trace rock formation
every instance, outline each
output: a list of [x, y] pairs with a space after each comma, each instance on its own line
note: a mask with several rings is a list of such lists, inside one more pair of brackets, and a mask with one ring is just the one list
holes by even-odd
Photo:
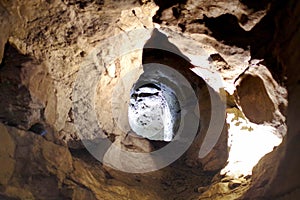
[[[299, 199], [300, 193], [299, 126], [299, 93], [300, 73], [297, 67], [300, 56], [298, 49], [300, 36], [299, 22], [300, 4], [297, 0], [282, 2], [269, 0], [259, 1], [242, 0], [226, 1], [222, 0], [212, 1], [183, 0], [169, 1], [154, 0], [128, 1], [83, 0], [7, 1], [0, 1], [0, 160], [0, 199], [230, 199]], [[159, 127], [163, 134], [158, 137], [147, 136], [149, 131], [158, 127], [150, 127], [147, 133], [138, 132], [133, 126], [130, 104], [134, 103], [134, 108], [144, 114], [139, 102], [146, 101], [152, 91], [166, 107], [160, 110], [154, 105], [150, 115], [162, 118], [163, 125]], [[145, 84], [151, 85], [152, 90], [138, 93]], [[148, 123], [145, 116], [142, 123]]]

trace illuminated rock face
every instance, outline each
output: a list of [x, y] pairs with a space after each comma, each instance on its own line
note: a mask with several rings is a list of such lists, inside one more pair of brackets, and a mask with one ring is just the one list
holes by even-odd
[[[159, 7], [149, 1], [109, 1], [87, 0], [82, 1], [66, 0], [53, 0], [41, 1], [0, 1], [0, 69], [2, 89], [0, 120], [1, 138], [0, 143], [0, 180], [1, 190], [0, 199], [163, 199], [237, 199], [246, 189], [243, 185], [233, 190], [226, 181], [219, 181], [217, 176], [211, 181], [213, 173], [202, 173], [201, 169], [216, 172], [224, 162], [227, 146], [227, 127], [224, 127], [224, 133], [210, 155], [198, 162], [198, 150], [211, 118], [209, 97], [194, 80], [199, 80], [189, 73], [190, 65], [183, 65], [172, 58], [166, 58], [159, 54], [152, 56], [156, 59], [161, 57], [162, 63], [172, 61], [191, 82], [198, 92], [204, 92], [199, 96], [201, 115], [201, 129], [192, 148], [186, 153], [188, 159], [181, 159], [175, 165], [154, 173], [142, 174], [127, 174], [119, 173], [96, 163], [83, 150], [78, 138], [73, 116], [72, 97], [73, 86], [77, 76], [80, 63], [85, 59], [98, 43], [112, 36], [135, 29], [146, 29], [154, 27], [153, 20], [159, 23], [162, 29], [171, 29], [193, 40], [186, 40], [182, 37], [172, 36], [168, 37], [182, 52], [199, 54], [200, 49], [193, 46], [195, 42], [203, 44], [210, 55], [207, 61], [214, 63], [227, 85], [237, 90], [237, 99], [226, 93], [232, 100], [227, 111], [229, 132], [234, 128], [238, 131], [234, 138], [240, 139], [249, 145], [241, 145], [238, 140], [231, 150], [240, 145], [244, 149], [250, 146], [248, 153], [259, 152], [257, 146], [266, 140], [252, 137], [256, 131], [249, 131], [252, 127], [244, 126], [239, 116], [243, 116], [256, 123], [275, 123], [274, 127], [281, 133], [285, 133], [285, 119], [280, 112], [286, 113], [289, 129], [282, 145], [262, 159], [253, 170], [249, 192], [242, 199], [280, 198], [287, 199], [299, 199], [299, 142], [299, 87], [300, 73], [297, 67], [299, 59], [299, 20], [300, 2], [295, 0], [283, 2], [238, 0], [228, 1], [173, 1], [174, 5], [170, 7], [154, 0], [160, 7], [157, 15], [153, 17]], [[141, 128], [139, 124], [131, 127], [140, 135], [152, 140], [175, 140], [178, 105], [171, 94], [160, 85], [159, 89], [151, 87], [138, 91], [150, 95], [132, 98], [132, 114], [148, 123], [147, 129]], [[128, 56], [114, 61], [111, 68], [106, 68], [100, 83], [101, 101], [97, 105], [101, 111], [111, 110], [110, 97], [116, 80], [142, 63], [138, 56]], [[122, 135], [117, 132], [112, 114], [103, 112], [99, 120], [110, 140], [117, 146], [128, 151], [149, 152], [159, 143], [140, 138]], [[266, 67], [289, 89], [289, 107], [281, 99], [287, 97], [271, 79], [264, 79], [262, 65], [248, 66], [249, 62], [255, 57], [269, 60]], [[38, 122], [44, 122], [49, 125], [46, 136], [42, 137], [21, 129], [28, 129]], [[252, 78], [245, 80], [241, 74], [261, 77], [264, 84]], [[127, 95], [129, 99], [130, 86], [115, 93]], [[14, 47], [19, 52], [14, 54], [4, 48], [6, 44]], [[151, 136], [144, 130], [159, 129], [156, 135]], [[220, 183], [222, 187], [208, 186], [213, 182]], [[120, 46], [108, 48], [107, 55]], [[124, 118], [117, 119], [127, 123], [127, 110]], [[126, 97], [125, 107], [129, 108], [130, 104]], [[248, 131], [251, 132], [245, 138], [242, 134]], [[149, 109], [142, 109], [142, 105], [149, 105]], [[185, 104], [181, 103], [183, 116]], [[142, 42], [141, 37], [135, 37], [137, 41]], [[115, 110], [120, 114], [123, 107]], [[234, 109], [239, 111], [230, 113]], [[160, 119], [155, 121], [154, 116]]]
[[154, 84], [147, 84], [138, 88], [131, 93], [130, 103], [128, 111], [129, 123], [132, 129], [137, 134], [143, 137], [153, 140], [158, 140], [171, 141], [176, 131], [180, 112], [180, 109], [178, 101], [175, 95], [171, 90], [166, 87], [160, 87]]

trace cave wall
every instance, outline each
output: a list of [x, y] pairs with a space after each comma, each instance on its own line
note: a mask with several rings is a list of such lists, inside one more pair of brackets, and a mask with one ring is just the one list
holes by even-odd
[[[95, 46], [109, 36], [138, 28], [153, 28], [152, 18], [163, 27], [187, 34], [183, 37], [169, 35], [171, 41], [184, 41], [176, 44], [184, 52], [184, 45], [193, 40], [207, 51], [213, 65], [227, 82], [233, 85], [235, 80], [248, 81], [239, 75], [256, 74], [255, 67], [245, 73], [251, 58], [265, 58], [265, 65], [269, 68], [275, 80], [268, 81], [269, 75], [258, 81], [265, 96], [261, 96], [265, 103], [262, 108], [266, 106], [272, 108], [267, 114], [251, 113], [256, 107], [250, 109], [249, 119], [259, 123], [273, 120], [272, 112], [277, 112], [275, 124], [281, 135], [286, 135], [284, 126], [286, 111], [285, 90], [281, 94], [279, 88], [286, 85], [289, 93], [287, 114], [288, 132], [282, 145], [261, 160], [253, 171], [252, 185], [243, 198], [248, 199], [264, 198], [291, 199], [299, 197], [299, 156], [294, 152], [299, 152], [298, 142], [299, 136], [298, 116], [299, 78], [297, 65], [300, 57], [297, 47], [299, 43], [299, 22], [298, 15], [300, 8], [298, 1], [290, 1], [282, 4], [276, 3], [270, 8], [269, 1], [256, 2], [246, 1], [217, 1], [213, 2], [195, 1], [181, 1], [165, 4], [160, 1], [155, 1], [160, 7], [145, 1], [125, 1], [54, 1], [0, 1], [0, 28], [4, 31], [0, 33], [1, 86], [9, 79], [13, 80], [14, 94], [8, 94], [13, 101], [15, 95], [22, 95], [17, 101], [4, 102], [8, 99], [2, 95], [0, 118], [6, 118], [1, 125], [1, 134], [3, 138], [0, 150], [3, 163], [0, 168], [0, 194], [18, 199], [31, 198], [114, 199], [138, 199], [142, 196], [146, 199], [168, 199], [191, 197], [198, 197], [205, 190], [209, 190], [202, 198], [222, 198], [224, 194], [235, 198], [235, 193], [228, 189], [228, 183], [222, 183], [224, 188], [208, 188], [214, 174], [210, 172], [204, 172], [200, 170], [215, 171], [223, 167], [228, 155], [226, 150], [227, 128], [225, 124], [222, 136], [210, 155], [201, 160], [195, 160], [203, 138], [199, 137], [185, 157], [167, 169], [148, 175], [131, 175], [119, 173], [94, 162], [82, 148], [73, 123], [72, 108], [72, 94], [75, 80], [81, 63]], [[252, 98], [238, 92], [239, 99], [246, 96], [245, 105], [235, 100], [224, 100], [230, 108], [239, 106], [242, 111], [254, 101], [253, 87], [247, 88], [251, 81], [246, 86], [246, 93], [252, 90]], [[36, 122], [43, 122], [48, 133], [44, 138], [27, 130]], [[114, 72], [113, 66], [108, 66], [103, 84], [113, 84]], [[18, 118], [9, 115], [9, 108], [4, 106], [10, 103], [15, 107], [27, 108], [23, 113], [13, 112]], [[129, 141], [137, 150], [141, 145], [143, 150], [149, 151], [149, 141]], [[9, 64], [11, 55], [13, 60], [17, 58], [22, 63]], [[14, 72], [7, 78], [3, 76], [5, 70]], [[134, 63], [130, 58], [118, 67], [123, 67], [130, 62]], [[274, 86], [265, 91], [262, 83]], [[18, 84], [23, 85], [26, 91], [20, 92]], [[103, 110], [98, 110], [100, 116], [104, 117]], [[7, 87], [0, 87], [5, 95]], [[14, 50], [5, 50], [5, 44]], [[46, 185], [50, 188], [47, 192], [42, 185]], [[124, 137], [118, 142], [127, 143]], [[186, 52], [194, 51], [193, 47]], [[101, 120], [107, 126], [112, 127]]]
[[[289, 2], [275, 4], [274, 9], [274, 16], [276, 24], [276, 33], [273, 42], [270, 44], [271, 48], [270, 50], [277, 59], [277, 60], [283, 67], [283, 71], [286, 71], [286, 83], [288, 91], [287, 126], [288, 125], [287, 135], [282, 145], [274, 152], [267, 156], [258, 164], [254, 174], [253, 189], [249, 191], [247, 196], [245, 197], [250, 199], [255, 198], [288, 199], [298, 199], [300, 195], [299, 187], [300, 185], [300, 175], [299, 171], [300, 159], [298, 155], [299, 149], [300, 126], [298, 125], [299, 119], [299, 98], [300, 94], [299, 81], [299, 67], [298, 69], [300, 55], [298, 49], [297, 51], [300, 38], [299, 19], [300, 5], [298, 1], [287, 1]], [[267, 172], [264, 179], [262, 173], [263, 171]]]

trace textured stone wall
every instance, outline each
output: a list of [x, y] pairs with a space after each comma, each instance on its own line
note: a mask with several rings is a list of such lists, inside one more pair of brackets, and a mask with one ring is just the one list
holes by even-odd
[[[257, 199], [261, 198], [284, 199], [297, 199], [299, 195], [299, 133], [298, 118], [299, 102], [299, 71], [297, 67], [299, 58], [299, 19], [300, 5], [297, 1], [281, 2], [237, 0], [228, 2], [220, 0], [214, 2], [193, 0], [181, 1], [101, 1], [95, 0], [75, 1], [69, 0], [25, 1], [0, 1], [0, 136], [0, 198], [33, 199], [222, 199]], [[164, 147], [164, 143], [128, 136], [127, 101], [129, 102], [131, 88], [143, 70], [142, 65], [153, 62], [165, 64], [181, 74], [188, 80], [198, 99], [200, 114], [196, 119], [200, 119], [196, 137], [188, 150], [173, 164], [155, 172], [136, 174], [120, 172], [109, 167], [110, 162], [124, 162], [126, 166], [134, 168], [138, 165], [147, 167], [147, 162], [116, 156], [111, 144], [107, 145], [104, 165], [91, 156], [82, 144], [80, 134], [86, 132], [84, 140], [107, 138], [117, 147], [130, 152], [148, 152]], [[237, 119], [243, 119], [249, 124], [254, 123], [258, 126], [266, 124], [274, 129], [274, 135], [281, 139], [284, 135], [283, 143], [259, 162], [253, 170], [253, 175], [241, 174], [236, 178], [218, 174], [225, 165], [232, 143], [228, 130], [241, 122]], [[110, 56], [125, 52], [126, 37], [132, 39], [128, 44], [133, 44], [140, 49], [112, 60]], [[40, 123], [47, 134], [42, 136], [31, 127]], [[161, 36], [157, 42], [148, 39], [159, 32], [151, 32], [154, 27], [159, 28]], [[157, 51], [150, 48], [156, 42], [169, 51]], [[87, 112], [94, 120], [86, 121], [77, 117]], [[217, 84], [213, 74], [218, 74], [222, 82], [221, 86]], [[225, 121], [226, 113], [234, 116], [232, 121]], [[132, 30], [145, 30], [148, 34], [137, 34]], [[126, 36], [121, 41], [111, 36]], [[219, 113], [211, 109], [220, 106]], [[87, 109], [74, 109], [78, 105]], [[130, 78], [121, 81], [130, 73]], [[251, 126], [246, 128], [251, 135]], [[288, 107], [286, 88], [288, 92]]]
[[276, 34], [272, 43], [271, 42], [272, 53], [276, 56], [277, 60], [286, 72], [286, 83], [288, 91], [287, 125], [288, 126], [287, 135], [282, 145], [277, 150], [266, 157], [260, 162], [255, 170], [253, 185], [246, 196], [248, 199], [259, 198], [284, 199], [298, 199], [300, 195], [299, 189], [300, 185], [299, 169], [300, 163], [300, 159], [298, 155], [300, 151], [299, 147], [300, 127], [298, 123], [299, 121], [299, 98], [300, 94], [299, 79], [299, 69], [298, 67], [300, 55], [298, 50], [298, 45], [300, 41], [299, 17], [300, 5], [298, 1], [290, 1], [288, 2], [275, 4], [274, 9], [274, 16], [276, 24]]

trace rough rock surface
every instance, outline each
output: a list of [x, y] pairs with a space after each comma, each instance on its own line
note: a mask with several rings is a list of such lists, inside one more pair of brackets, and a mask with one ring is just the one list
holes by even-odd
[[[245, 199], [297, 199], [300, 195], [298, 143], [299, 135], [298, 117], [299, 100], [299, 71], [296, 67], [299, 59], [299, 3], [295, 0], [286, 2], [238, 0], [230, 1], [218, 0], [213, 2], [192, 0], [182, 1], [109, 1], [89, 0], [79, 1], [67, 0], [25, 1], [0, 1], [0, 121], [0, 198], [31, 199], [224, 199], [240, 198]], [[199, 101], [200, 119], [198, 133], [191, 146], [184, 155], [171, 165], [155, 172], [138, 174], [119, 172], [109, 167], [110, 160], [125, 161], [128, 167], [134, 167], [139, 163], [115, 156], [113, 146], [107, 145], [106, 165], [96, 161], [82, 145], [80, 134], [85, 130], [91, 131], [85, 139], [106, 138], [118, 147], [130, 152], [150, 152], [162, 148], [167, 144], [129, 136], [127, 109], [130, 89], [143, 71], [141, 65], [154, 61], [169, 65], [182, 74], [192, 86]], [[227, 105], [227, 110], [238, 109], [233, 115], [238, 118], [240, 112], [244, 119], [259, 124], [267, 124], [277, 129], [278, 135], [283, 136], [283, 143], [260, 161], [254, 169], [252, 177], [227, 178], [217, 174], [225, 166], [228, 155], [228, 130], [233, 123], [225, 122], [226, 112], [222, 105]], [[112, 45], [116, 35], [125, 35], [132, 30], [148, 30], [147, 34], [136, 35], [133, 42], [139, 49], [113, 60], [109, 56], [125, 51], [124, 42]], [[92, 119], [98, 124], [96, 128], [88, 121], [82, 121], [83, 128], [78, 130], [76, 126], [76, 104], [93, 108]], [[151, 43], [149, 39], [154, 33], [150, 31], [155, 26], [163, 33], [164, 40], [159, 41], [163, 47], [169, 47], [173, 53], [141, 49]], [[45, 136], [35, 135], [31, 126], [41, 123], [47, 132]], [[91, 76], [81, 73], [82, 65], [97, 72]], [[93, 92], [76, 86], [81, 80], [87, 82], [86, 88], [92, 88]], [[219, 73], [223, 84], [218, 85], [212, 76]], [[284, 86], [289, 91], [288, 108]], [[73, 91], [82, 94], [78, 100]], [[212, 109], [220, 105], [219, 113]], [[132, 75], [127, 79], [123, 78], [128, 74]]]
[[[268, 197], [274, 199], [296, 199], [300, 197], [299, 189], [300, 183], [299, 178], [298, 167], [300, 162], [299, 157], [296, 152], [299, 152], [299, 145], [297, 144], [299, 139], [299, 127], [298, 123], [299, 119], [297, 108], [299, 108], [299, 69], [294, 67], [299, 59], [299, 51], [296, 51], [296, 44], [299, 44], [299, 18], [298, 16], [300, 5], [298, 1], [291, 1], [283, 4], [275, 4], [274, 9], [275, 21], [278, 28], [273, 43], [270, 45], [272, 52], [277, 58], [284, 69], [287, 73], [287, 88], [289, 96], [288, 97], [289, 104], [287, 110], [287, 124], [288, 128], [287, 135], [282, 144], [275, 152], [270, 153], [267, 157], [262, 160], [254, 171], [253, 189], [248, 191], [244, 197], [250, 199]], [[284, 9], [275, 10], [280, 7], [284, 7]], [[287, 20], [286, 16], [291, 17]], [[263, 186], [268, 185], [267, 188]]]
[[[278, 84], [274, 79], [268, 69], [264, 66], [259, 64], [254, 66], [252, 63], [247, 71], [240, 76], [238, 80], [236, 80], [237, 90], [236, 100], [238, 104], [241, 108], [246, 117], [251, 121], [255, 123], [259, 124], [267, 122], [271, 123], [272, 121], [278, 125], [276, 126], [283, 126], [285, 122], [285, 118], [287, 105], [287, 94], [286, 89]], [[284, 128], [283, 133], [287, 132], [284, 127], [281, 128]]]
[[105, 174], [105, 171], [99, 163], [88, 164], [72, 155], [67, 147], [55, 144], [38, 135], [32, 133], [9, 127], [8, 128], [1, 124], [1, 135], [3, 139], [1, 142], [1, 160], [3, 161], [1, 167], [0, 182], [2, 186], [1, 192], [10, 197], [21, 199], [59, 199], [63, 198], [82, 199], [111, 199], [118, 196], [122, 199], [135, 199], [139, 196], [143, 195], [147, 199], [157, 198], [150, 193], [148, 193], [141, 189], [127, 188], [120, 182], [112, 180], [115, 183], [109, 186], [104, 183], [110, 179], [109, 174]]
[[0, 109], [0, 118], [6, 123], [12, 125], [17, 126], [24, 129], [28, 129], [35, 123], [42, 120], [43, 108], [44, 107], [41, 101], [31, 94], [37, 91], [28, 84], [31, 82], [34, 75], [29, 75], [28, 71], [33, 68], [42, 68], [38, 64], [31, 60], [31, 58], [23, 55], [19, 53], [16, 49], [9, 45], [7, 45], [5, 49], [5, 58], [2, 63], [0, 68], [1, 72], [1, 78], [0, 76], [1, 83], [0, 92], [1, 90]]

